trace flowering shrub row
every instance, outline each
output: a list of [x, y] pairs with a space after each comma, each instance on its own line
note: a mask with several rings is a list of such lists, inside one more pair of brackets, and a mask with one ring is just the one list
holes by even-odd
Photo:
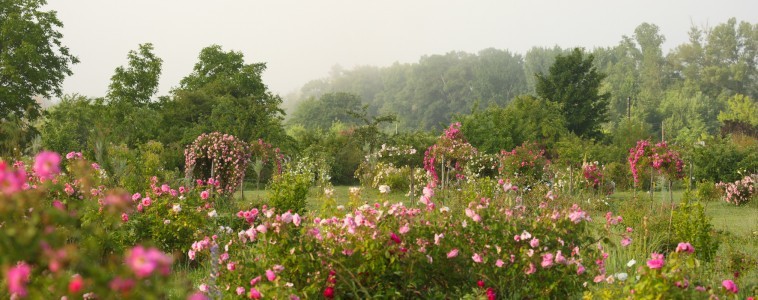
[[245, 174], [246, 168], [249, 162], [251, 153], [249, 145], [245, 142], [237, 139], [233, 136], [216, 132], [200, 135], [185, 151], [185, 165], [187, 176], [197, 178], [207, 178], [211, 177], [220, 184], [221, 192], [228, 194], [232, 194], [239, 186]]

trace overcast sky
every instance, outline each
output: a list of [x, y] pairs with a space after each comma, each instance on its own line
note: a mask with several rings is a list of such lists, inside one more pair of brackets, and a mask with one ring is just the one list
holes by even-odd
[[126, 63], [127, 53], [141, 43], [152, 42], [156, 54], [164, 60], [159, 95], [164, 95], [192, 70], [201, 49], [212, 44], [219, 44], [226, 50], [242, 51], [247, 62], [265, 62], [268, 67], [262, 78], [272, 91], [283, 96], [298, 89], [309, 80], [325, 77], [336, 63], [347, 69], [360, 65], [386, 66], [396, 62], [416, 62], [423, 55], [462, 51], [474, 53], [489, 47], [504, 49], [523, 54], [533, 46], [585, 47], [589, 49], [617, 45], [623, 35], [632, 36], [635, 27], [644, 22], [657, 24], [666, 38], [664, 52], [686, 41], [690, 25], [713, 26], [734, 17], [741, 21], [758, 23], [758, 0], [689, 1], [685, 0], [551, 0], [496, 1], [332, 0], [217, 0], [48, 0], [47, 8], [58, 11], [58, 17], [63, 23], [64, 44], [82, 61], [73, 67], [74, 74], [64, 82], [64, 93], [77, 93], [89, 96], [104, 96], [114, 68]]

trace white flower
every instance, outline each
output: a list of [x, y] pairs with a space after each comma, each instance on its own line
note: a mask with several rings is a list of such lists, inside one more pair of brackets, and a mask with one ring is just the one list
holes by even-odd
[[386, 185], [380, 185], [378, 188], [380, 193], [383, 194], [388, 194], [390, 191], [390, 187]]
[[334, 189], [329, 188], [325, 188], [324, 190], [324, 194], [327, 198], [331, 198], [332, 197], [334, 193]]
[[627, 263], [627, 267], [631, 267], [635, 265], [636, 264], [636, 260], [633, 259], [631, 260]]
[[171, 223], [171, 221], [167, 219], [166, 219], [163, 221], [164, 225], [167, 225]]
[[621, 273], [614, 274], [615, 277], [620, 281], [624, 281], [628, 278], [628, 274], [623, 272]]
[[181, 211], [181, 207], [180, 204], [175, 204], [172, 206], [172, 210], [176, 213], [178, 213]]
[[215, 211], [217, 210], [213, 210], [207, 214], [209, 215], [208, 216], [212, 218], [214, 218], [218, 216], [217, 212]]

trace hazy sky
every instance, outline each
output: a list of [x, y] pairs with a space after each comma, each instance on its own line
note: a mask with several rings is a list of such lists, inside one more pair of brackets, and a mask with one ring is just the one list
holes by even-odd
[[758, 0], [689, 1], [685, 0], [547, 0], [518, 1], [386, 0], [379, 1], [343, 0], [213, 0], [48, 0], [48, 8], [56, 11], [63, 24], [64, 43], [82, 62], [73, 67], [74, 74], [64, 82], [64, 93], [78, 93], [89, 96], [104, 96], [115, 67], [126, 64], [127, 52], [146, 42], [154, 43], [156, 54], [164, 60], [159, 95], [164, 95], [192, 70], [201, 49], [212, 44], [219, 44], [226, 50], [242, 51], [248, 63], [265, 62], [268, 67], [262, 78], [272, 91], [283, 96], [297, 89], [310, 80], [327, 76], [332, 66], [337, 64], [348, 69], [358, 65], [386, 66], [396, 62], [417, 62], [421, 55], [463, 51], [474, 53], [489, 47], [505, 49], [524, 55], [531, 46], [596, 47], [616, 45], [624, 35], [632, 35], [635, 27], [644, 22], [657, 24], [666, 38], [664, 52], [686, 41], [690, 25], [717, 25], [734, 16], [739, 20], [758, 24]]

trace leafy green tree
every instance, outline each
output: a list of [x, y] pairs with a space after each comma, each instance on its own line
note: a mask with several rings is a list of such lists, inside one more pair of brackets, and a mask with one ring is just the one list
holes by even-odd
[[83, 152], [89, 157], [93, 157], [92, 152], [96, 137], [105, 135], [109, 135], [113, 132], [104, 132], [104, 130], [108, 130], [112, 124], [105, 124], [103, 116], [107, 108], [102, 98], [98, 99], [90, 99], [84, 96], [74, 94], [62, 97], [60, 102], [46, 111], [44, 120], [40, 128], [44, 148], [55, 151], [59, 153], [67, 153], [72, 151]]
[[570, 54], [557, 56], [554, 63], [550, 68], [548, 75], [537, 74], [537, 84], [536, 89], [539, 96], [550, 101], [560, 103], [566, 121], [567, 129], [581, 137], [601, 137], [600, 127], [601, 123], [608, 121], [608, 94], [601, 94], [599, 90], [605, 75], [599, 72], [593, 64], [594, 56], [590, 54], [586, 57], [581, 49], [575, 48]]
[[266, 67], [264, 63], [245, 64], [243, 53], [234, 51], [224, 51], [219, 45], [212, 45], [201, 50], [198, 61], [190, 74], [180, 81], [180, 87], [173, 91], [174, 95], [173, 99], [163, 99], [161, 103], [163, 118], [163, 128], [174, 126], [185, 129], [176, 130], [175, 134], [165, 135], [164, 144], [187, 138], [189, 132], [221, 131], [232, 134], [243, 140], [250, 141], [262, 138], [276, 145], [288, 140], [282, 126], [283, 112], [279, 106], [282, 102], [280, 97], [271, 93], [263, 82], [261, 76]]
[[64, 25], [58, 20], [56, 11], [42, 11], [41, 8], [46, 4], [46, 0], [5, 0], [0, 3], [0, 100], [0, 120], [12, 114], [22, 119], [32, 120], [40, 116], [40, 105], [34, 100], [35, 96], [49, 97], [53, 95], [61, 96], [61, 86], [65, 77], [72, 74], [69, 65], [78, 63], [78, 59], [70, 53], [68, 48], [62, 45], [63, 35], [57, 30]]
[[288, 121], [291, 124], [300, 124], [308, 128], [317, 128], [326, 129], [331, 127], [333, 122], [339, 122], [345, 124], [356, 124], [355, 119], [348, 113], [351, 111], [357, 111], [361, 109], [361, 100], [357, 95], [343, 92], [329, 93], [324, 94], [318, 99], [313, 98], [300, 103]]
[[728, 120], [731, 121], [736, 121], [748, 124], [758, 128], [758, 101], [754, 100], [747, 96], [739, 94], [737, 94], [727, 100], [727, 105], [726, 110], [719, 113], [718, 120], [723, 122]]
[[495, 106], [491, 106], [482, 111], [476, 110], [468, 115], [460, 115], [456, 118], [461, 122], [463, 135], [467, 137], [470, 143], [479, 150], [489, 153], [497, 153], [501, 150], [512, 149], [526, 142], [535, 142], [551, 148], [566, 131], [565, 123], [560, 104], [531, 96], [523, 95], [513, 99], [507, 107], [503, 108]]
[[549, 70], [550, 66], [552, 66], [557, 56], [560, 55], [569, 53], [569, 51], [563, 49], [558, 46], [552, 48], [534, 47], [527, 51], [526, 55], [524, 57], [524, 71], [527, 85], [527, 89], [529, 93], [535, 94], [536, 92], [537, 79], [536, 74], [547, 74]]
[[108, 91], [108, 98], [115, 102], [126, 102], [136, 106], [146, 106], [150, 101], [152, 96], [157, 93], [162, 64], [162, 59], [156, 56], [153, 52], [153, 46], [150, 42], [145, 44], [140, 44], [137, 51], [131, 50], [128, 54], [128, 67], [120, 66], [116, 68], [111, 80]]

